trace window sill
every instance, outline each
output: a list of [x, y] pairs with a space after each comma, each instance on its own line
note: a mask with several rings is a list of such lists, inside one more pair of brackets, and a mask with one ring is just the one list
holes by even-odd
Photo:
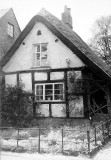
[[66, 102], [63, 100], [43, 100], [38, 102], [36, 99], [36, 102], [41, 103], [45, 103], [43, 102], [47, 103], [48, 102], [53, 102], [51, 103], [56, 102]]
[[49, 66], [34, 66], [30, 69], [51, 69], [51, 67]]

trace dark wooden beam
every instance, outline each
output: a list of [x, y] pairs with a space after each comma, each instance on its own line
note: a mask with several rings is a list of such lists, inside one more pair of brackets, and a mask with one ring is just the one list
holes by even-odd
[[110, 84], [107, 83], [106, 86], [106, 98], [107, 102], [108, 114], [110, 117], [111, 119], [111, 95], [110, 86], [111, 88]]

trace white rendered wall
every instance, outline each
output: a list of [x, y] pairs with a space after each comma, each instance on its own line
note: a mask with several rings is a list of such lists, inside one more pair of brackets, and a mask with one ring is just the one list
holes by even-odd
[[64, 72], [51, 72], [50, 77], [51, 81], [52, 80], [64, 79]]
[[49, 104], [40, 104], [40, 105], [36, 107], [36, 112], [38, 115], [38, 117], [49, 117]]
[[[52, 69], [57, 68], [66, 68], [68, 67], [66, 61], [68, 58], [70, 61], [70, 67], [79, 67], [84, 66], [83, 62], [67, 47], [48, 29], [45, 25], [39, 22], [37, 22], [33, 28], [24, 40], [25, 45], [21, 44], [9, 61], [3, 68], [3, 71], [6, 72], [10, 72], [23, 70], [36, 69], [34, 68], [33, 67], [33, 44], [40, 43], [48, 43], [47, 54], [48, 52], [48, 58], [50, 65], [50, 66]], [[37, 36], [37, 31], [40, 30], [41, 30], [42, 35]], [[58, 39], [58, 40], [56, 43], [55, 40]], [[38, 69], [40, 69], [39, 67]]]
[[52, 106], [52, 117], [66, 117], [66, 105], [64, 104], [54, 104], [50, 105]]
[[31, 93], [32, 89], [32, 80], [31, 73], [22, 73], [24, 74], [19, 74], [19, 78], [23, 84], [24, 86], [24, 90], [26, 91], [30, 91]]
[[10, 85], [13, 86], [17, 84], [17, 75], [16, 74], [12, 74], [10, 75], [6, 75], [5, 78], [5, 83], [6, 85]]
[[34, 77], [35, 82], [36, 81], [47, 80], [47, 73], [41, 72], [35, 72]]

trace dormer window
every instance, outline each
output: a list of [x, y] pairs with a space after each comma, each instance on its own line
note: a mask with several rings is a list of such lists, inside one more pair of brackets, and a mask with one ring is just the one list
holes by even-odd
[[10, 23], [8, 23], [7, 30], [9, 36], [14, 37], [14, 25]]
[[38, 30], [37, 33], [37, 35], [41, 35], [41, 30]]
[[38, 44], [34, 44], [34, 66], [36, 67], [49, 66], [47, 52], [47, 47], [48, 43], [40, 43]]

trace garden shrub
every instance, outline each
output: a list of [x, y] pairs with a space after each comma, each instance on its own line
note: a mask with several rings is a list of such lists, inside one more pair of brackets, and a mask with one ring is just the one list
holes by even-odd
[[12, 129], [6, 129], [4, 130], [0, 130], [0, 135], [3, 139], [7, 139], [5, 138], [9, 139], [11, 139], [9, 138], [13, 135], [11, 134], [15, 131]]
[[24, 90], [24, 86], [21, 82], [17, 87], [16, 85], [14, 86], [8, 85], [3, 88], [2, 90], [2, 94], [1, 101], [2, 99], [1, 116], [1, 125], [4, 126], [4, 124], [8, 126], [18, 127], [28, 127], [28, 126], [30, 123], [30, 118], [32, 115], [32, 99], [31, 97], [33, 96], [32, 93], [28, 92]]
[[[20, 131], [19, 134], [19, 139], [21, 140], [25, 140], [29, 138], [30, 136], [31, 138], [31, 136], [28, 131]], [[18, 139], [18, 131], [16, 131], [16, 132], [12, 134], [13, 139]]]
[[60, 130], [54, 131], [55, 130], [51, 130], [47, 137], [48, 143], [48, 145], [55, 145], [59, 142], [56, 141], [61, 140], [61, 134]]
[[31, 136], [32, 137], [38, 137], [39, 133], [39, 130], [37, 129], [31, 129], [30, 128], [29, 133]]

